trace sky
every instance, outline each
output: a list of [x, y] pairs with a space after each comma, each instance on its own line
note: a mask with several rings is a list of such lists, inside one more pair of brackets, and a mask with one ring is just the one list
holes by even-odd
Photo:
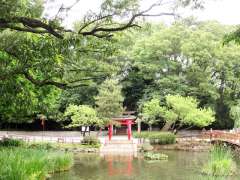
[[[205, 0], [205, 8], [202, 10], [193, 10], [185, 9], [181, 11], [181, 16], [185, 17], [189, 16], [193, 16], [200, 20], [216, 20], [223, 24], [233, 25], [240, 24], [240, 9], [239, 11], [240, 4], [240, 0]], [[74, 21], [80, 18], [90, 10], [95, 11], [93, 12], [98, 12], [100, 5], [102, 0], [80, 0], [79, 3], [74, 6], [68, 14], [68, 15], [65, 19], [65, 24], [70, 27]], [[60, 6], [64, 3], [66, 5], [72, 5], [76, 0], [55, 0], [54, 3], [49, 3], [46, 7], [46, 11], [50, 17], [55, 15]], [[149, 18], [150, 21], [154, 21], [158, 22], [163, 21], [167, 22], [172, 21], [168, 18], [159, 17]], [[145, 9], [151, 5], [151, 4], [157, 0], [144, 0], [142, 6], [143, 9]], [[155, 8], [154, 12], [158, 12], [160, 10]], [[49, 2], [53, 2], [53, 0], [49, 0]]]

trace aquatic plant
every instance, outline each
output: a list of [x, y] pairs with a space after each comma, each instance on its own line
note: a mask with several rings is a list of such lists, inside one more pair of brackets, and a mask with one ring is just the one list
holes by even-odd
[[236, 165], [233, 159], [233, 155], [231, 150], [229, 148], [220, 146], [214, 146], [211, 152], [210, 153], [210, 157], [208, 162], [204, 166], [202, 170], [202, 173], [213, 176], [227, 176], [235, 174], [236, 170]]
[[69, 169], [73, 164], [73, 155], [68, 153], [51, 151], [44, 150], [20, 148], [13, 148], [12, 149], [6, 148], [0, 148], [0, 180], [28, 180], [40, 180], [44, 179], [52, 173]]
[[144, 159], [149, 160], [167, 160], [168, 159], [168, 155], [160, 153], [146, 152], [148, 153], [144, 153]]

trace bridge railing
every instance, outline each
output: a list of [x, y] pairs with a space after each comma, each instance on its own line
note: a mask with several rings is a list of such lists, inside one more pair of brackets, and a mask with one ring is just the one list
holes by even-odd
[[238, 143], [240, 143], [240, 133], [229, 132], [227, 131], [214, 130], [212, 131], [207, 131], [202, 133], [202, 138], [204, 139], [217, 140], [228, 141]]

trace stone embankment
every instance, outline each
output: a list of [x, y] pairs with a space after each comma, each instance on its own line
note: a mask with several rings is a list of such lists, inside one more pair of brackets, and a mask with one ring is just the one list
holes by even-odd
[[193, 151], [197, 152], [202, 151], [206, 151], [210, 150], [211, 146], [212, 146], [210, 142], [205, 140], [201, 140], [196, 138], [178, 138], [176, 144], [166, 145], [154, 145], [154, 150], [176, 150]]

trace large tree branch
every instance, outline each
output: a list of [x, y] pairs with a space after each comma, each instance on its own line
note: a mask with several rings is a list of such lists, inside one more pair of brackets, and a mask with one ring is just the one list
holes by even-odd
[[38, 80], [33, 78], [35, 77], [31, 76], [28, 72], [23, 72], [23, 74], [27, 80], [28, 80], [32, 83], [36, 85], [42, 87], [40, 86], [48, 85], [52, 85], [57, 87], [61, 89], [66, 89], [67, 85], [67, 83], [55, 82], [57, 81], [49, 80], [45, 79], [47, 80]]
[[84, 83], [80, 83], [78, 82], [83, 82], [91, 80], [103, 79], [107, 77], [106, 76], [94, 77], [92, 77], [84, 78], [72, 81], [67, 83], [59, 82], [51, 80], [46, 79], [44, 80], [38, 80], [36, 79], [27, 72], [25, 71], [26, 72], [22, 72], [22, 73], [28, 81], [29, 80], [32, 83], [38, 86], [43, 87], [41, 86], [51, 85], [61, 89], [69, 89], [78, 87], [83, 86], [89, 86], [88, 84]]
[[[98, 37], [103, 37], [110, 36], [112, 32], [122, 31], [129, 28], [134, 27], [140, 27], [136, 24], [134, 24], [135, 20], [139, 17], [148, 17], [153, 16], [151, 17], [158, 16], [172, 16], [177, 15], [173, 12], [169, 13], [167, 12], [163, 12], [155, 14], [148, 14], [148, 12], [152, 10], [154, 7], [163, 5], [163, 0], [161, 0], [157, 3], [155, 3], [145, 10], [139, 12], [132, 15], [130, 18], [125, 24], [121, 24], [118, 26], [109, 27], [105, 26], [96, 26], [91, 29], [92, 30], [86, 31], [82, 31], [89, 25], [98, 22], [100, 19], [100, 21], [106, 18], [109, 18], [109, 16], [103, 16], [101, 18], [101, 16], [94, 20], [90, 21], [90, 23], [82, 27], [78, 33], [84, 36], [87, 36], [92, 35]], [[115, 15], [119, 15], [117, 14], [116, 14], [109, 15], [113, 20], [114, 16]], [[110, 26], [111, 26], [111, 24], [107, 25]]]
[[3, 29], [9, 29], [26, 32], [36, 33], [41, 34], [46, 33], [51, 34], [56, 37], [59, 38], [63, 38], [63, 36], [59, 33], [57, 29], [52, 27], [52, 26], [37, 19], [25, 17], [14, 17], [10, 19], [0, 19], [0, 28]]
[[[148, 14], [154, 7], [166, 5], [164, 4], [168, 3], [172, 3], [175, 1], [170, 1], [164, 2], [163, 0], [159, 0], [158, 2], [153, 4], [147, 9], [142, 11], [136, 12], [126, 9], [126, 12], [121, 13], [120, 14], [115, 12], [108, 14], [101, 12], [100, 15], [95, 15], [94, 19], [90, 18], [86, 22], [85, 19], [83, 24], [78, 31], [78, 34], [85, 36], [94, 36], [100, 38], [111, 37], [113, 32], [122, 31], [129, 28], [138, 26], [135, 22], [136, 18], [140, 17], [153, 16], [171, 16], [176, 15], [172, 12], [169, 13], [165, 12], [154, 14]], [[73, 31], [65, 29], [62, 27], [52, 25], [50, 20], [48, 23], [38, 19], [26, 17], [14, 17], [6, 19], [0, 18], [0, 29], [10, 29], [18, 31], [28, 32], [40, 34], [50, 34], [58, 38], [63, 38], [63, 32], [70, 32], [74, 33]], [[127, 12], [129, 18], [127, 22], [123, 24], [117, 24], [119, 25], [114, 24], [113, 19], [125, 18], [124, 17]], [[61, 6], [56, 16], [63, 10], [67, 10], [70, 9], [80, 1], [76, 0], [72, 6], [65, 8]]]

